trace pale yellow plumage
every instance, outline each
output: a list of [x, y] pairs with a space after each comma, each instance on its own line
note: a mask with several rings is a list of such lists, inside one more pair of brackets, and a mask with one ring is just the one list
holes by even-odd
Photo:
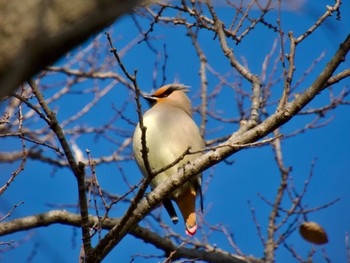
[[[148, 149], [148, 159], [152, 169], [157, 170], [162, 168], [171, 163], [184, 153], [189, 146], [192, 152], [204, 149], [204, 142], [200, 135], [199, 130], [192, 118], [190, 101], [185, 93], [186, 87], [179, 84], [171, 84], [163, 87], [156, 91], [153, 95], [144, 97], [153, 105], [143, 116], [144, 125], [147, 127], [146, 134], [146, 142]], [[195, 208], [196, 196], [201, 193], [201, 173], [189, 182], [186, 183], [171, 194], [170, 198], [176, 202], [185, 221], [187, 234], [193, 235], [197, 229]], [[159, 174], [152, 180], [151, 185], [154, 190], [161, 182], [177, 172], [179, 168], [201, 155], [201, 153], [186, 155], [184, 159], [169, 169]], [[133, 146], [135, 158], [143, 175], [148, 176], [141, 155], [141, 131], [138, 124], [135, 130], [133, 141]], [[172, 214], [173, 209], [170, 200], [166, 200], [168, 203], [163, 202], [174, 223], [176, 221]]]

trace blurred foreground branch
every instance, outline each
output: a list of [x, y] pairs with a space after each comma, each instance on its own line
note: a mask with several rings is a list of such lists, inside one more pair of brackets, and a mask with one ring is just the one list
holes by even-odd
[[9, 94], [27, 79], [28, 79], [50, 64], [54, 62], [71, 49], [113, 22], [114, 20], [130, 11], [134, 6], [151, 1], [139, 0], [112, 0], [96, 1], [92, 0], [64, 1], [48, 1], [43, 0], [27, 1], [15, 1], [0, 0], [0, 42], [0, 99]]

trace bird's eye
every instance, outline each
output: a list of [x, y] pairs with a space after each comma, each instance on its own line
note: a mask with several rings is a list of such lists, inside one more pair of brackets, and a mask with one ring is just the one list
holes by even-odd
[[171, 94], [166, 92], [162, 94], [158, 97], [162, 98], [165, 98], [169, 96]]
[[156, 96], [156, 97], [161, 98], [165, 98], [169, 96], [174, 90], [170, 88], [166, 90], [162, 93]]

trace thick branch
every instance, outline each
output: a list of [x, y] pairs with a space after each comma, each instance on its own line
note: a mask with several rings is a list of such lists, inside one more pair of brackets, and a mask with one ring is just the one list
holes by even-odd
[[135, 6], [141, 3], [150, 2], [145, 0], [105, 0], [101, 1], [91, 0], [77, 0], [73, 1], [65, 0], [53, 0], [49, 1], [43, 0], [24, 1], [16, 0], [9, 1], [5, 0], [0, 0], [0, 23], [1, 27], [0, 36], [0, 88], [0, 98], [12, 91], [27, 79], [31, 77], [48, 65], [52, 63], [75, 46], [86, 40], [90, 36], [112, 23], [116, 19], [130, 10]]
[[[208, 262], [222, 262], [239, 263], [250, 262], [240, 257], [220, 250], [210, 251], [204, 251], [196, 248], [192, 249], [182, 247], [178, 248], [173, 242], [166, 238], [162, 237], [155, 233], [145, 228], [137, 226], [129, 233], [133, 236], [153, 245], [159, 249], [163, 250], [167, 255], [174, 251], [177, 252], [173, 255], [173, 259], [185, 258], [194, 259], [200, 258]], [[61, 224], [80, 227], [81, 221], [80, 215], [61, 210], [53, 210], [48, 212], [16, 219], [6, 222], [0, 223], [0, 236], [2, 236], [22, 231], [40, 227], [46, 227], [53, 224]], [[92, 227], [97, 224], [102, 223], [102, 228], [107, 230], [112, 228], [115, 225], [119, 223], [119, 219], [106, 218], [103, 222], [94, 216], [89, 216], [89, 227]]]

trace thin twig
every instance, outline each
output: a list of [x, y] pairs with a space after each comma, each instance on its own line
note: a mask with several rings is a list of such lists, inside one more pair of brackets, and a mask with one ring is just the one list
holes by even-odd
[[193, 33], [191, 28], [188, 28], [188, 33], [191, 38], [193, 44], [200, 60], [200, 66], [199, 73], [201, 81], [201, 99], [202, 103], [200, 109], [201, 118], [200, 131], [202, 138], [206, 138], [205, 137], [207, 118], [207, 90], [208, 82], [206, 72], [207, 63], [207, 59], [197, 40], [197, 34]]
[[6, 218], [10, 217], [13, 211], [18, 207], [23, 204], [24, 204], [24, 201], [20, 201], [20, 202], [14, 205], [10, 210], [10, 211], [7, 212], [0, 220], [0, 222], [4, 221]]

